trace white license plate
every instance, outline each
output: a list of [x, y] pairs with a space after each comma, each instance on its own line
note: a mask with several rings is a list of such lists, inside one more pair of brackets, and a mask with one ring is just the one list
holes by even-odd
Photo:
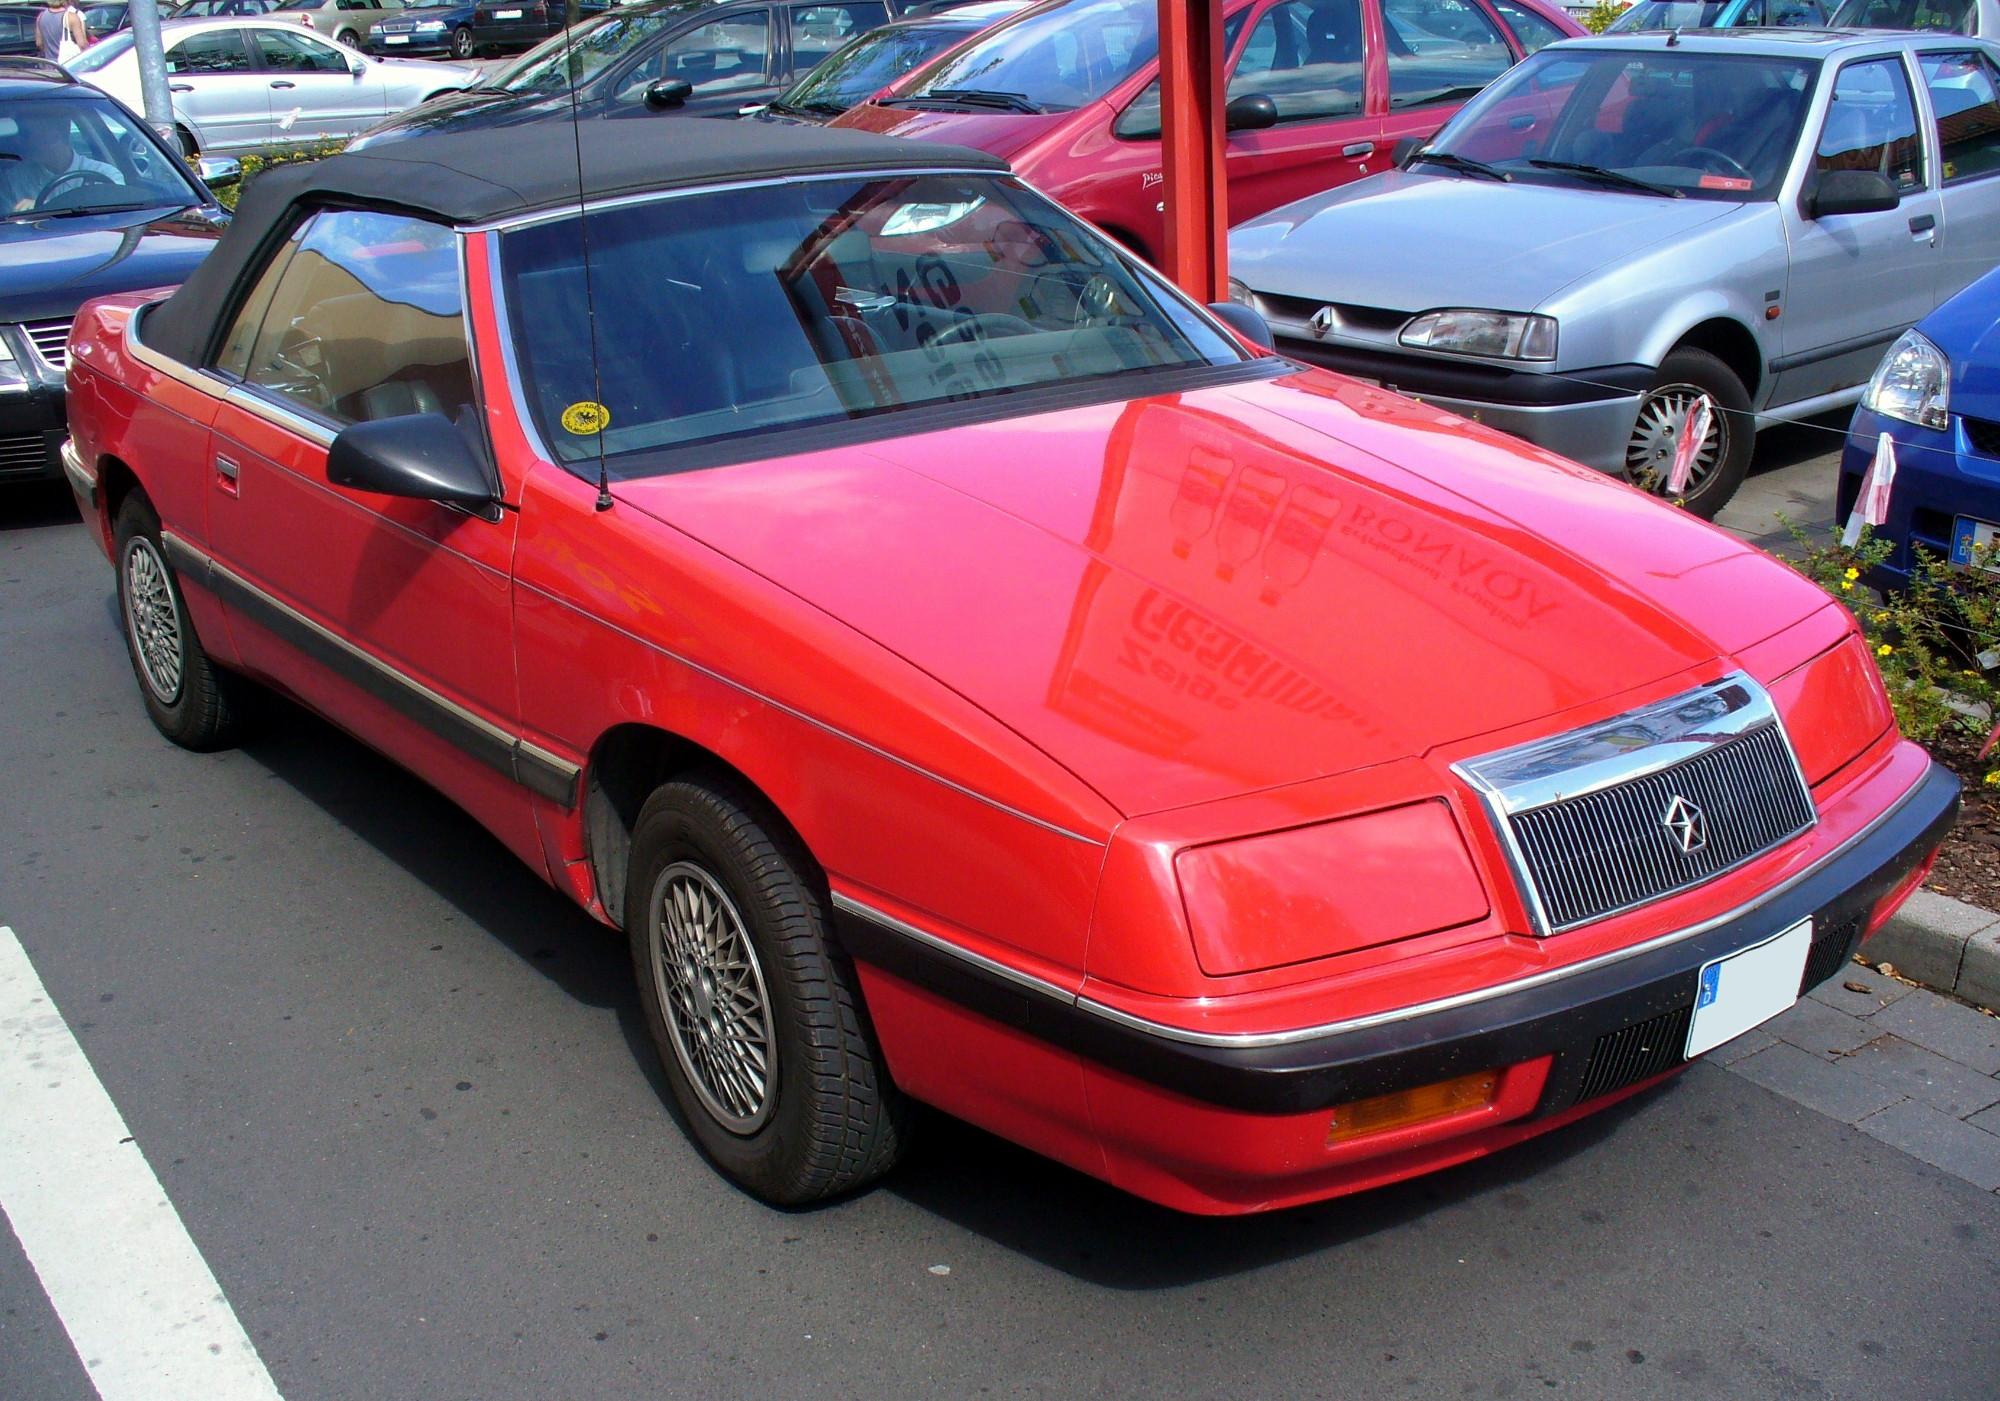
[[1693, 1058], [1765, 1022], [1796, 1003], [1811, 940], [1811, 919], [1807, 919], [1756, 945], [1705, 964], [1700, 971], [1697, 999], [1688, 1035], [1686, 1057]]
[[2000, 572], [2000, 562], [1994, 562], [1992, 551], [1996, 543], [2000, 543], [2000, 526], [1965, 516], [1957, 516], [1954, 520], [1951, 556], [1953, 563], [1968, 566], [1973, 565], [1976, 551], [1983, 568], [1989, 572]]
[[401, 44], [407, 44], [409, 41], [409, 36], [403, 35], [384, 35], [383, 42], [390, 45]]
[[519, 9], [494, 10], [493, 15], [494, 19], [517, 19], [522, 17], [523, 11]]

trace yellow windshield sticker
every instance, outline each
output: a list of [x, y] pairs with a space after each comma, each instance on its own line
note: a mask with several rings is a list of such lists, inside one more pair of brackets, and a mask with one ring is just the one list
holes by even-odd
[[563, 428], [572, 435], [587, 436], [603, 433], [609, 426], [611, 419], [610, 411], [602, 404], [592, 401], [581, 401], [572, 404], [564, 410], [560, 420]]

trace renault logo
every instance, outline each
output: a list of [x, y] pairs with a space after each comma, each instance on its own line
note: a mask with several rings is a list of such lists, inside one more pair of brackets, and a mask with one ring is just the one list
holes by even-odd
[[1328, 335], [1333, 327], [1335, 316], [1332, 306], [1323, 306], [1310, 317], [1308, 325], [1316, 338], [1323, 339]]
[[1660, 820], [1681, 855], [1691, 857], [1706, 847], [1708, 839], [1706, 819], [1701, 809], [1677, 793], [1671, 797]]

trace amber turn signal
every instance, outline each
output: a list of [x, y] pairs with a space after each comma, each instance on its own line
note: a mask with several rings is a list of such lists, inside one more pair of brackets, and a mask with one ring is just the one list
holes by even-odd
[[1500, 1078], [1497, 1070], [1488, 1070], [1339, 1106], [1332, 1117], [1326, 1142], [1330, 1145], [1369, 1135], [1419, 1124], [1491, 1104], [1495, 1098]]

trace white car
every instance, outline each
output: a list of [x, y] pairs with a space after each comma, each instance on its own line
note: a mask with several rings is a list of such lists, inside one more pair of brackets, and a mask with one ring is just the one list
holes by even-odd
[[[176, 132], [185, 155], [241, 151], [272, 144], [343, 140], [430, 98], [471, 87], [478, 75], [475, 69], [427, 61], [375, 58], [347, 49], [294, 22], [230, 16], [168, 21], [161, 25]], [[67, 66], [74, 75], [118, 98], [135, 111], [144, 110], [132, 33], [126, 30], [94, 45]]]

